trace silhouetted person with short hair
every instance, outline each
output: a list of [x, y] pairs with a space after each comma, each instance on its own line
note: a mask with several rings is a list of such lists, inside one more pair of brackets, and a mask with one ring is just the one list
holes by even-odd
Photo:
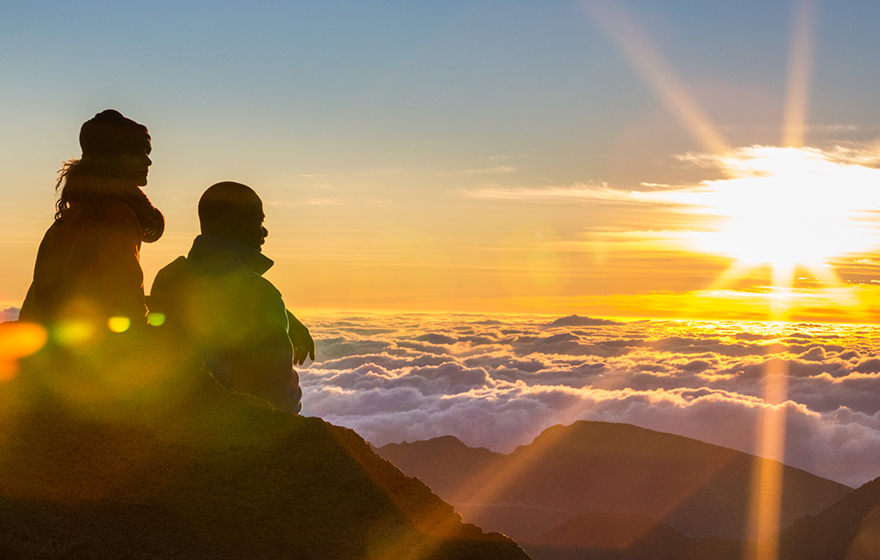
[[154, 207], [140, 187], [145, 187], [150, 164], [151, 139], [146, 127], [113, 110], [105, 110], [83, 124], [79, 137], [83, 157], [65, 162], [56, 185], [59, 194], [54, 222], [45, 235], [38, 250], [33, 280], [21, 308], [19, 320], [50, 325], [67, 320], [86, 321], [106, 324], [109, 317], [126, 317], [133, 328], [147, 325], [142, 271], [139, 259], [141, 243], [158, 241], [164, 230], [164, 218], [160, 211]]
[[221, 182], [210, 187], [201, 197], [198, 208], [201, 232], [195, 239], [187, 257], [180, 257], [159, 271], [151, 289], [151, 308], [166, 315], [166, 326], [177, 333], [182, 343], [192, 348], [220, 383], [230, 389], [264, 398], [277, 407], [294, 412], [300, 412], [302, 394], [294, 365], [303, 363], [307, 355], [314, 359], [314, 343], [307, 330], [286, 308], [279, 291], [262, 275], [275, 263], [260, 252], [268, 231], [263, 225], [264, 215], [262, 201], [250, 187], [236, 182]]

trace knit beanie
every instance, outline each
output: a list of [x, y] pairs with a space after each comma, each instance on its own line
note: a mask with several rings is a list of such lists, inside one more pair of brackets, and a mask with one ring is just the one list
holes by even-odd
[[83, 159], [89, 159], [117, 155], [128, 152], [150, 150], [150, 137], [147, 127], [125, 117], [116, 110], [109, 109], [99, 113], [82, 125], [79, 136], [79, 141], [82, 149]]
[[[82, 125], [79, 137], [83, 161], [96, 161], [130, 152], [149, 151], [151, 147], [150, 138], [147, 127], [125, 117], [117, 110], [109, 109], [97, 114]], [[163, 235], [165, 224], [164, 217], [160, 211], [154, 207], [142, 189], [135, 188], [121, 196], [123, 200], [134, 210], [142, 229], [142, 240], [148, 243], [158, 240]]]

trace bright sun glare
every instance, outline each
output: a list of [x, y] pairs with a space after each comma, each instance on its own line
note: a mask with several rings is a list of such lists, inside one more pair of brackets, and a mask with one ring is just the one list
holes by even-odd
[[869, 211], [880, 206], [880, 170], [848, 161], [844, 153], [829, 154], [813, 148], [786, 148], [754, 146], [735, 150], [721, 156], [688, 156], [696, 161], [719, 166], [727, 178], [705, 182], [695, 189], [670, 193], [668, 198], [691, 207], [694, 212], [713, 218], [717, 225], [709, 231], [695, 233], [692, 239], [698, 250], [730, 256], [738, 267], [770, 265], [776, 278], [780, 271], [791, 272], [797, 264], [817, 272], [826, 266], [832, 257], [861, 252], [878, 242], [874, 231], [870, 228]]

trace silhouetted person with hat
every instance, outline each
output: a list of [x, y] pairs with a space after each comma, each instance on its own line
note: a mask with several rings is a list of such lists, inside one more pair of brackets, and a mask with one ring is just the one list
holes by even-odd
[[150, 164], [151, 139], [146, 127], [113, 110], [105, 110], [83, 124], [79, 136], [83, 157], [65, 162], [55, 188], [59, 192], [54, 222], [45, 235], [38, 250], [33, 280], [21, 308], [19, 320], [54, 325], [70, 320], [105, 328], [109, 318], [115, 317], [134, 328], [147, 324], [142, 271], [139, 258], [142, 242], [150, 243], [159, 239], [164, 231], [164, 216], [151, 203], [140, 187], [145, 187]]
[[227, 388], [266, 399], [275, 406], [293, 412], [300, 412], [302, 394], [294, 365], [303, 363], [307, 355], [314, 360], [314, 343], [308, 331], [286, 308], [279, 291], [262, 275], [275, 263], [260, 252], [268, 231], [263, 225], [264, 215], [261, 199], [251, 188], [236, 182], [220, 182], [208, 188], [199, 201], [198, 210], [201, 232], [195, 239], [187, 257], [180, 257], [159, 271], [153, 283], [150, 298], [151, 308], [166, 315], [166, 327], [175, 331], [180, 341], [195, 351], [218, 381]]

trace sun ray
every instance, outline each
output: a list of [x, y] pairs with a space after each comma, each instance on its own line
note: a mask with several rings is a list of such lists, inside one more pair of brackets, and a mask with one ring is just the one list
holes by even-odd
[[[752, 491], [751, 538], [755, 543], [754, 560], [774, 560], [778, 558], [783, 480], [782, 465], [785, 457], [786, 437], [786, 414], [784, 406], [788, 393], [788, 363], [781, 360], [768, 360], [764, 374], [765, 393], [763, 398], [769, 405], [764, 409], [760, 428], [757, 455], [771, 461], [756, 460]], [[815, 6], [814, 0], [798, 0], [795, 9], [792, 38], [790, 47], [787, 83], [787, 95], [783, 127], [783, 145], [796, 148], [803, 147], [809, 86], [812, 63], [813, 25]], [[791, 294], [797, 260], [790, 254], [788, 259], [771, 263], [776, 298], [772, 300], [771, 312], [774, 318], [784, 318], [790, 303], [787, 299]]]
[[622, 7], [605, 0], [587, 0], [584, 4], [587, 11], [593, 19], [621, 50], [648, 84], [655, 90], [672, 114], [678, 116], [687, 129], [703, 147], [707, 151], [714, 154], [723, 154], [729, 150], [728, 144], [685, 86], [667, 60], [649, 39], [648, 35]]
[[784, 404], [787, 397], [788, 385], [788, 369], [787, 362], [780, 360], [768, 360], [764, 374], [764, 398], [767, 405], [762, 411], [759, 428], [755, 462], [753, 470], [753, 480], [749, 522], [749, 538], [755, 545], [752, 558], [756, 560], [774, 560], [778, 555], [778, 533], [779, 529], [783, 482], [783, 466], [785, 447], [786, 415]]
[[798, 0], [795, 6], [794, 23], [790, 46], [787, 82], [786, 102], [784, 108], [783, 135], [783, 146], [799, 148], [804, 144], [804, 134], [808, 104], [808, 97], [813, 58], [814, 16], [816, 9], [815, 0]]

